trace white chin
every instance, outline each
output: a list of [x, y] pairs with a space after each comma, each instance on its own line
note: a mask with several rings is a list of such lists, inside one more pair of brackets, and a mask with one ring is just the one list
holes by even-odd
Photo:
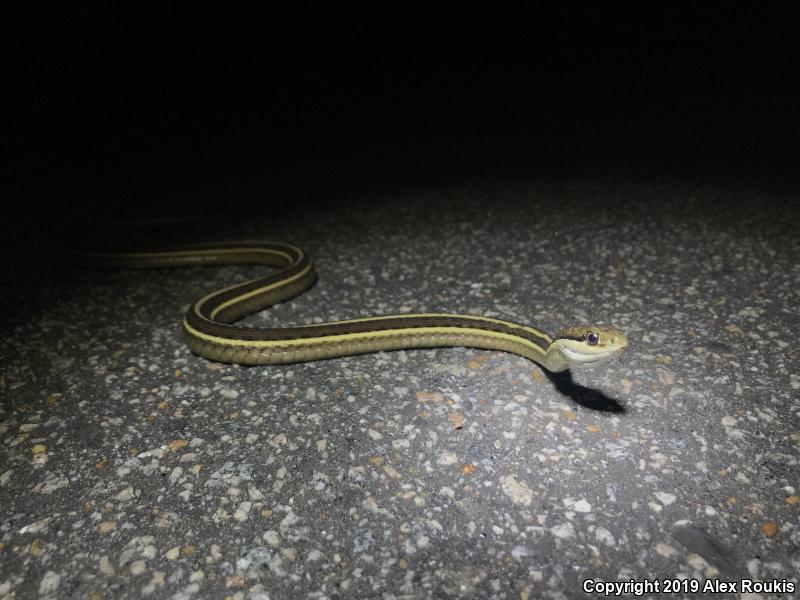
[[569, 362], [571, 367], [590, 367], [606, 361], [611, 356], [605, 355], [601, 355], [585, 354], [579, 353], [567, 348], [562, 348], [561, 350], [564, 356]]

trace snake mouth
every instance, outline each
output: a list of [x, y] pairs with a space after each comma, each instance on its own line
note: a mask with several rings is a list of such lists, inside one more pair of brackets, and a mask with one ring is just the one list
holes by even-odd
[[582, 353], [569, 348], [562, 348], [561, 350], [565, 358], [567, 359], [571, 366], [580, 367], [591, 367], [605, 362], [613, 358], [619, 354], [619, 351], [615, 351], [606, 353]]

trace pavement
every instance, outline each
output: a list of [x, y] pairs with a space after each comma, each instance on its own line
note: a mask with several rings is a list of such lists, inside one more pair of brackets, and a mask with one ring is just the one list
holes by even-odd
[[[787, 598], [800, 573], [800, 375], [796, 334], [800, 329], [800, 219], [796, 193], [763, 185], [679, 179], [546, 179], [529, 178], [411, 186], [373, 196], [346, 193], [313, 211], [289, 210], [278, 220], [258, 215], [206, 226], [205, 239], [248, 237], [292, 240], [314, 256], [320, 280], [303, 296], [243, 321], [251, 326], [301, 323], [400, 312], [464, 312], [528, 323], [550, 332], [583, 321], [612, 323], [629, 334], [630, 350], [611, 364], [549, 378], [535, 364], [510, 354], [461, 348], [403, 351], [276, 367], [220, 365], [190, 354], [179, 334], [180, 315], [198, 295], [260, 272], [253, 266], [139, 271], [70, 270], [42, 249], [33, 275], [22, 266], [6, 277], [6, 304], [18, 317], [4, 327], [0, 370], [0, 598], [417, 598], [421, 597], [570, 598], [604, 595], [606, 582], [661, 586], [639, 590], [651, 598], [677, 584], [683, 597], [721, 583], [737, 585], [735, 597]], [[17, 243], [33, 248], [41, 239], [33, 219]]]

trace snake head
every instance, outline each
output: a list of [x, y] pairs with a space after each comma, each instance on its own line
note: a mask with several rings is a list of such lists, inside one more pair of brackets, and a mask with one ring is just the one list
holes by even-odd
[[554, 343], [562, 356], [571, 367], [592, 366], [616, 356], [628, 347], [628, 339], [622, 331], [610, 325], [592, 324], [581, 324], [563, 329], [555, 339]]

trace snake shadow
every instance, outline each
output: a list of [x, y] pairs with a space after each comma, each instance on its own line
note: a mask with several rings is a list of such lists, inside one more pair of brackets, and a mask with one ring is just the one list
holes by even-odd
[[589, 409], [604, 412], [624, 413], [626, 409], [616, 399], [612, 398], [597, 390], [577, 384], [573, 379], [571, 371], [568, 370], [560, 373], [553, 373], [543, 370], [543, 371], [553, 384], [557, 391], [571, 399], [578, 404]]

